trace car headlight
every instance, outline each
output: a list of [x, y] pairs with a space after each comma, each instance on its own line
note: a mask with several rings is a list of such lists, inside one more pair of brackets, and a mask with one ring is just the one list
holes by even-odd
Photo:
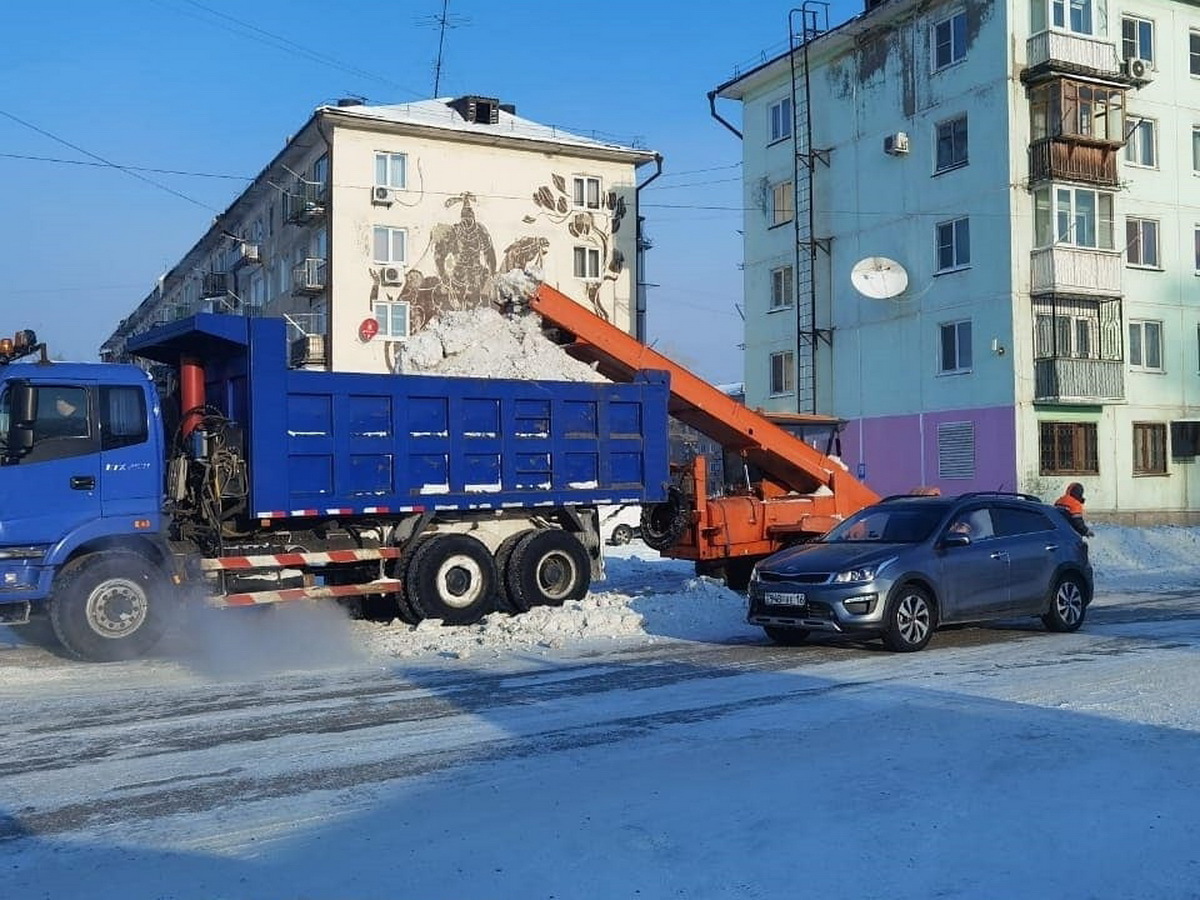
[[875, 564], [853, 568], [836, 573], [833, 578], [833, 583], [842, 584], [849, 584], [870, 582], [876, 579], [883, 569], [895, 561], [894, 557]]
[[750, 583], [757, 583], [760, 581], [760, 577], [759, 570], [756, 564], [752, 569], [750, 575]]
[[833, 579], [834, 583], [853, 583], [868, 582], [874, 580], [876, 572], [876, 567], [861, 567], [843, 571], [836, 573]]

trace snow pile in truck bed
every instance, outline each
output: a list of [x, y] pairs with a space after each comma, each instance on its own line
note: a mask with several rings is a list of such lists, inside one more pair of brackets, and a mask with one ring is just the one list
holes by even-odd
[[432, 320], [400, 348], [399, 369], [402, 373], [473, 377], [576, 381], [606, 381], [591, 366], [573, 358], [544, 334], [540, 317], [523, 306], [538, 283], [534, 273], [515, 270], [499, 278], [501, 296], [515, 307], [514, 313], [504, 315], [492, 308], [450, 311]]

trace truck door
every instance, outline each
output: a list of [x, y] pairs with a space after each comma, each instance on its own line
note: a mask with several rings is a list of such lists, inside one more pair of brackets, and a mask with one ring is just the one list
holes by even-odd
[[158, 431], [150, 427], [146, 390], [141, 384], [124, 385], [101, 385], [98, 391], [98, 419], [100, 432], [102, 477], [101, 492], [102, 515], [107, 516], [143, 518], [151, 517], [160, 511], [162, 479], [161, 468], [162, 453], [158, 443]]
[[[78, 526], [98, 518], [101, 512], [100, 489], [101, 476], [95, 384], [46, 384], [38, 384], [32, 448], [24, 455], [17, 458], [6, 455], [0, 469], [0, 532], [6, 544], [53, 544]], [[12, 385], [6, 385], [0, 395], [0, 422], [8, 423]]]

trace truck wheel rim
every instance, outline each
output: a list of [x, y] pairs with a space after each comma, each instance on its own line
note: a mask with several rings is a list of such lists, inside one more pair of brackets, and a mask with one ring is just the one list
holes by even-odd
[[135, 582], [127, 579], [112, 579], [102, 582], [89, 594], [86, 605], [87, 622], [93, 631], [106, 638], [123, 638], [136, 631], [145, 621], [148, 610], [148, 599], [142, 587]]
[[577, 580], [576, 564], [567, 553], [553, 552], [543, 557], [537, 569], [537, 575], [539, 586], [543, 595], [553, 601], [564, 599], [569, 595]]
[[465, 555], [456, 555], [442, 562], [438, 569], [437, 576], [438, 590], [442, 600], [446, 605], [456, 609], [468, 608], [478, 601], [484, 588], [484, 578], [482, 568], [475, 560]]

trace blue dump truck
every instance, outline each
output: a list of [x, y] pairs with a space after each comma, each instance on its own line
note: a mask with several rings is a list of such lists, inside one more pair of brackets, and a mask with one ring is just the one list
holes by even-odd
[[344, 604], [361, 617], [468, 624], [497, 609], [515, 613], [580, 597], [603, 571], [597, 506], [663, 501], [669, 481], [667, 373], [646, 371], [624, 384], [340, 373], [289, 368], [285, 322], [275, 319], [202, 314], [140, 334], [127, 349], [150, 362], [156, 378], [134, 365], [48, 362], [45, 346], [28, 330], [0, 342], [0, 624], [48, 623], [66, 652], [83, 660], [106, 661], [136, 657], [151, 650], [186, 602], [236, 607], [315, 598]]

